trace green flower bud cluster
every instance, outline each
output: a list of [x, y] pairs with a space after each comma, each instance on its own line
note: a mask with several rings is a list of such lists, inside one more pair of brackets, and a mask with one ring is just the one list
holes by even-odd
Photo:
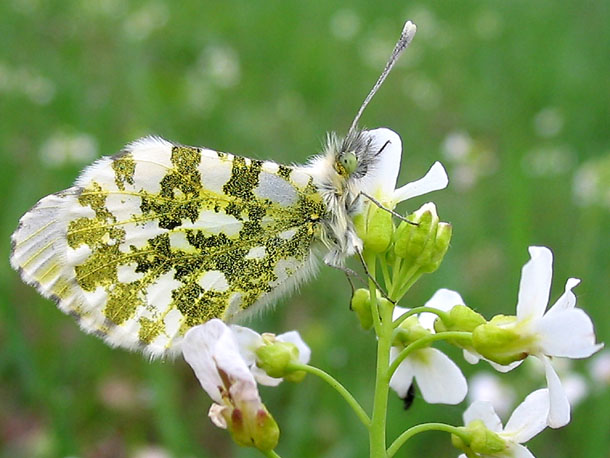
[[395, 256], [404, 260], [412, 265], [418, 266], [422, 273], [431, 273], [438, 269], [442, 260], [448, 249], [452, 233], [452, 225], [440, 221], [433, 203], [428, 203], [415, 212], [407, 216], [408, 222], [402, 221], [394, 233], [394, 245], [393, 249]]
[[365, 213], [355, 216], [354, 221], [356, 230], [363, 243], [364, 258], [368, 258], [372, 255], [377, 256], [387, 267], [386, 271], [393, 273], [385, 277], [389, 297], [397, 301], [421, 275], [435, 271], [439, 266], [448, 249], [452, 232], [451, 225], [440, 221], [433, 203], [427, 203], [410, 215], [395, 228], [393, 216], [387, 209], [370, 203]]

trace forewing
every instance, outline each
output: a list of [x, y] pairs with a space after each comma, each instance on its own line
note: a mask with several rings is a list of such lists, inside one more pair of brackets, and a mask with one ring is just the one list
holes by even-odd
[[162, 139], [148, 137], [133, 143], [118, 155], [101, 159], [86, 169], [71, 189], [44, 198], [23, 216], [14, 234], [11, 262], [25, 281], [56, 302], [61, 310], [75, 317], [85, 331], [99, 335], [112, 345], [140, 349], [153, 356], [177, 351], [182, 335], [191, 327], [214, 318], [230, 321], [253, 311], [294, 286], [313, 271], [314, 260], [311, 254], [325, 207], [309, 176], [304, 172], [270, 162], [257, 161], [205, 149], [175, 145]]

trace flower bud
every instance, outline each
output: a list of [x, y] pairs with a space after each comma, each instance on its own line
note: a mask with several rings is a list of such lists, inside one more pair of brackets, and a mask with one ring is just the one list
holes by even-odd
[[453, 446], [466, 452], [474, 452], [478, 455], [491, 456], [496, 456], [507, 448], [508, 444], [496, 433], [488, 429], [481, 420], [474, 420], [465, 427], [458, 428], [464, 433], [466, 437], [462, 437], [452, 434], [451, 438]]
[[[486, 323], [485, 318], [481, 315], [468, 307], [464, 305], [456, 305], [441, 318], [437, 318], [434, 323], [435, 332], [454, 331], [472, 332], [478, 326]], [[460, 339], [459, 337], [455, 339], [450, 339], [451, 342], [464, 348], [470, 347], [471, 343], [469, 338]]]
[[431, 334], [430, 331], [420, 325], [417, 315], [413, 315], [404, 320], [396, 329], [394, 333], [392, 346], [404, 347], [418, 340]]
[[373, 319], [370, 304], [370, 290], [363, 288], [359, 288], [353, 294], [351, 302], [351, 308], [356, 314], [362, 328], [368, 330], [372, 328], [373, 324]]
[[300, 381], [304, 378], [305, 374], [303, 371], [296, 371], [290, 368], [291, 363], [300, 363], [299, 358], [299, 350], [295, 344], [288, 342], [274, 341], [256, 348], [257, 366], [264, 370], [270, 376], [276, 378], [283, 378], [286, 380], [295, 382]]
[[366, 214], [359, 214], [354, 218], [354, 222], [358, 236], [363, 240], [363, 249], [369, 252], [377, 254], [383, 253], [389, 248], [394, 230], [392, 215], [386, 210], [375, 205], [371, 204]]
[[430, 273], [436, 270], [439, 266], [448, 248], [451, 237], [452, 229], [449, 223], [440, 223], [434, 203], [427, 203], [415, 212], [406, 217], [413, 224], [403, 221], [396, 230], [394, 236], [394, 254], [419, 266], [422, 272]]
[[475, 350], [482, 356], [501, 365], [507, 365], [513, 362], [521, 360], [528, 356], [528, 349], [532, 343], [531, 338], [520, 334], [518, 328], [506, 325], [516, 322], [516, 317], [510, 316], [498, 315], [488, 323], [477, 326], [473, 331], [472, 338], [472, 344]]
[[228, 420], [228, 428], [235, 442], [241, 446], [254, 447], [262, 451], [269, 451], [274, 449], [278, 444], [280, 431], [277, 424], [264, 405], [255, 410], [250, 410], [246, 408], [242, 409], [237, 408], [233, 409]]

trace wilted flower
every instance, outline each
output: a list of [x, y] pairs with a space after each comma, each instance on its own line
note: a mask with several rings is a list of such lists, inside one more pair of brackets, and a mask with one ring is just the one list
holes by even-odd
[[212, 421], [218, 427], [229, 430], [237, 443], [244, 446], [253, 446], [261, 450], [272, 450], [277, 444], [279, 437], [279, 429], [275, 421], [262, 402], [257, 389], [256, 381], [246, 362], [240, 353], [234, 333], [225, 323], [216, 318], [201, 325], [192, 328], [186, 333], [182, 347], [184, 358], [193, 369], [202, 387], [214, 401], [208, 413]]

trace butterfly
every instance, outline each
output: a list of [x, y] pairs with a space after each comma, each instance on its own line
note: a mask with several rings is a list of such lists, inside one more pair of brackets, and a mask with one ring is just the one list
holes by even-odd
[[314, 274], [320, 255], [328, 265], [341, 266], [344, 260], [363, 248], [352, 219], [370, 203], [363, 197], [372, 193], [397, 177], [401, 156], [400, 137], [388, 129], [361, 131], [356, 126], [362, 112], [412, 38], [416, 27], [408, 21], [382, 74], [364, 102], [344, 139], [329, 133], [325, 150], [306, 164], [287, 166], [268, 161], [255, 160], [204, 148], [180, 145], [157, 137], [146, 137], [129, 144], [118, 154], [100, 159], [85, 169], [71, 188], [44, 197], [24, 215], [12, 237], [11, 264], [25, 281], [75, 319], [84, 331], [97, 335], [111, 345], [140, 350], [152, 357], [176, 353], [187, 329], [216, 317], [230, 322], [254, 313]]

